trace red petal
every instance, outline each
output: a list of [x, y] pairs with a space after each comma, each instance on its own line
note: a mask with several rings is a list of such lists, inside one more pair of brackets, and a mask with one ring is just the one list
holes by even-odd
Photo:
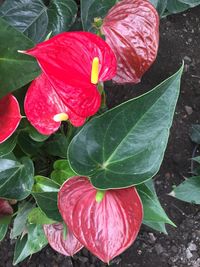
[[8, 201], [1, 199], [0, 200], [0, 218], [4, 217], [5, 216], [13, 214], [13, 210]]
[[117, 58], [118, 63], [117, 74], [113, 80], [118, 83], [139, 83], [142, 75], [147, 71], [154, 61], [157, 55], [159, 40], [159, 17], [156, 10], [150, 2], [145, 0], [122, 0], [113, 7], [105, 18], [102, 28], [102, 32], [105, 34], [107, 42], [113, 50]]
[[[32, 83], [27, 92], [24, 105], [25, 111], [27, 118], [30, 122], [39, 132], [43, 134], [48, 135], [56, 131], [60, 127], [60, 122], [55, 122], [53, 118], [56, 114], [63, 113], [67, 113], [72, 124], [77, 127], [83, 125], [87, 116], [92, 115], [97, 111], [100, 105], [100, 95], [94, 86], [92, 88], [93, 98], [89, 103], [84, 99], [85, 95], [79, 95], [79, 99], [76, 94], [77, 99], [72, 95], [71, 97], [73, 98], [75, 106], [80, 105], [85, 105], [85, 117], [80, 116], [68, 107], [67, 103], [63, 101], [63, 96], [57, 93], [57, 92], [48, 80], [44, 74], [35, 79]], [[70, 89], [66, 85], [65, 88]], [[76, 90], [73, 87], [72, 90]], [[85, 100], [85, 103], [81, 102]]]
[[11, 136], [18, 126], [21, 119], [20, 110], [19, 105], [16, 98], [12, 95], [10, 94], [0, 99], [0, 130], [1, 128], [0, 135], [0, 143], [4, 142], [7, 139]]
[[111, 259], [120, 254], [132, 244], [136, 237], [141, 226], [143, 214], [142, 204], [135, 188], [133, 187], [125, 189], [115, 190], [107, 190], [104, 197], [101, 202], [97, 202], [95, 198], [97, 192], [86, 177], [73, 177], [73, 178], [64, 183], [58, 195], [58, 204], [59, 210], [65, 222], [79, 241], [93, 253], [103, 261], [108, 263]]
[[[56, 91], [66, 105], [80, 116], [85, 117], [92, 114], [88, 113], [96, 100], [97, 91], [96, 86], [92, 85], [90, 80], [91, 78], [91, 74], [92, 62], [95, 56], [99, 58], [99, 81], [112, 79], [116, 72], [116, 59], [114, 54], [106, 42], [96, 35], [85, 32], [69, 32], [67, 33], [62, 33], [54, 37], [49, 40], [39, 44], [34, 48], [26, 51], [26, 53], [35, 57], [36, 57], [43, 71], [46, 75]], [[94, 114], [93, 109], [90, 113]]]
[[61, 223], [57, 224], [45, 225], [43, 225], [43, 228], [46, 236], [51, 247], [58, 252], [64, 255], [68, 256], [72, 256], [77, 253], [77, 252], [83, 248], [83, 246], [75, 237], [69, 229], [67, 229], [67, 233], [66, 238], [64, 241], [63, 230], [63, 224]]

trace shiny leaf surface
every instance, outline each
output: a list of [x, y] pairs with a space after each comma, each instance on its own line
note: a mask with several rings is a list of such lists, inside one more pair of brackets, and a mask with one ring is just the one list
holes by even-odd
[[34, 224], [30, 225], [27, 225], [27, 228], [28, 234], [17, 240], [15, 247], [13, 264], [16, 265], [22, 261], [29, 256], [30, 256], [35, 253], [38, 252], [48, 244], [48, 242], [44, 233], [42, 226], [38, 225], [32, 225]]
[[0, 145], [0, 157], [8, 154], [12, 152], [16, 145], [17, 141], [17, 137], [16, 135], [12, 135], [11, 137], [2, 143]]
[[52, 35], [55, 35], [65, 31], [68, 31], [75, 21], [76, 19], [78, 8], [77, 3], [73, 0], [51, 0], [48, 9], [48, 15], [49, 19], [48, 32], [52, 32]]
[[45, 177], [41, 176], [36, 176], [35, 179], [35, 183], [33, 187], [32, 194], [36, 201], [39, 207], [46, 215], [48, 217], [53, 220], [58, 221], [62, 221], [57, 205], [57, 195], [60, 187], [58, 184], [51, 180]]
[[159, 17], [156, 10], [152, 4], [145, 0], [123, 0], [119, 2], [112, 8], [104, 19], [102, 27], [102, 31], [106, 38], [106, 41], [112, 49], [117, 58], [117, 75], [112, 79], [118, 83], [139, 83], [143, 74], [147, 71], [154, 61], [157, 55], [159, 40]]
[[161, 17], [162, 17], [163, 14], [167, 6], [167, 4], [168, 0], [150, 0], [150, 2], [154, 5], [158, 12]]
[[26, 35], [35, 42], [39, 42], [44, 39], [47, 30], [48, 22], [47, 7], [43, 4], [42, 0], [5, 0], [5, 2], [1, 5], [0, 10], [0, 17], [1, 17], [5, 20], [12, 26], [18, 30]]
[[3, 240], [6, 235], [8, 229], [8, 225], [6, 224], [0, 224], [0, 242]]
[[44, 224], [51, 224], [56, 222], [52, 220], [45, 215], [40, 208], [35, 208], [31, 210], [31, 211], [28, 215], [28, 222], [31, 224], [43, 225]]
[[66, 160], [56, 160], [54, 164], [54, 170], [51, 174], [51, 179], [58, 183], [58, 184], [62, 185], [65, 181], [71, 177], [76, 175], [71, 168], [68, 161]]
[[30, 194], [33, 184], [34, 167], [32, 161], [28, 158], [24, 157], [19, 161], [21, 162], [7, 159], [0, 159], [0, 197], [4, 198], [21, 200], [25, 198]]
[[83, 28], [86, 31], [91, 31], [95, 32], [95, 29], [93, 25], [94, 21], [94, 18], [104, 18], [110, 9], [114, 6], [117, 1], [118, 0], [108, 0], [110, 1], [104, 0], [90, 0], [84, 1], [86, 0], [81, 0], [81, 17]]
[[106, 191], [102, 200], [97, 202], [96, 198], [97, 190], [92, 186], [89, 180], [85, 177], [73, 177], [63, 184], [58, 195], [58, 202], [59, 210], [66, 224], [78, 240], [95, 255], [103, 261], [107, 263], [116, 256], [120, 254], [132, 244], [137, 236], [142, 220], [143, 215], [142, 204], [135, 188], [133, 187], [126, 189]]
[[87, 123], [82, 129], [74, 138], [71, 143], [68, 150], [68, 157], [71, 167], [77, 174], [91, 177], [91, 181], [94, 186], [101, 189], [121, 188], [141, 183], [151, 178], [156, 174], [160, 167], [166, 147], [169, 135], [169, 130], [171, 126], [180, 87], [180, 82], [183, 66], [179, 71], [152, 90], [141, 96], [126, 102], [112, 109]]
[[83, 246], [76, 238], [68, 228], [67, 231], [66, 237], [64, 236], [63, 223], [58, 223], [60, 224], [54, 224], [44, 225], [43, 228], [46, 236], [51, 247], [56, 251], [66, 256], [72, 256], [77, 253], [77, 252], [83, 248]]
[[170, 195], [179, 199], [183, 201], [195, 204], [200, 204], [200, 176], [194, 176], [196, 177], [192, 177], [186, 180], [181, 184], [174, 189], [170, 194]]
[[18, 126], [20, 122], [21, 118], [19, 105], [17, 99], [12, 95], [10, 94], [0, 99], [0, 130], [1, 128], [0, 135], [0, 144], [4, 142], [6, 140], [11, 136]]
[[0, 98], [6, 95], [10, 92], [14, 91], [30, 82], [33, 79], [39, 74], [39, 69], [37, 63], [31, 58], [25, 55], [16, 52], [18, 49], [25, 50], [33, 45], [32, 41], [30, 40], [20, 32], [19, 32], [2, 19], [0, 17], [0, 41], [1, 39], [0, 46], [0, 87], [1, 85], [0, 94]]

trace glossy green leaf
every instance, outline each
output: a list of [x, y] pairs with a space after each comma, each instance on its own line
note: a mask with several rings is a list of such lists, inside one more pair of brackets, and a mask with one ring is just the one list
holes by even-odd
[[54, 134], [45, 144], [45, 149], [49, 155], [57, 156], [61, 158], [66, 158], [67, 156], [67, 151], [69, 143], [68, 142], [67, 137], [62, 134]]
[[177, 0], [168, 0], [167, 7], [166, 15], [174, 14], [182, 12], [188, 9], [189, 7], [190, 9], [190, 6]]
[[196, 6], [200, 4], [200, 0], [179, 0], [180, 2], [190, 5], [192, 7]]
[[30, 155], [34, 155], [38, 154], [38, 153], [40, 149], [43, 144], [39, 142], [37, 142], [30, 138], [29, 133], [24, 131], [23, 131], [19, 133], [18, 138], [18, 144], [23, 152], [27, 155], [30, 156]]
[[35, 179], [35, 183], [33, 187], [32, 194], [36, 201], [39, 207], [46, 215], [48, 217], [53, 220], [58, 221], [62, 221], [61, 216], [58, 210], [57, 203], [57, 195], [60, 187], [61, 186], [56, 183], [50, 179], [42, 176], [36, 176]]
[[198, 156], [193, 158], [192, 159], [192, 160], [200, 164], [200, 156]]
[[48, 9], [49, 23], [48, 28], [48, 32], [52, 31], [52, 35], [55, 35], [65, 31], [68, 31], [75, 21], [77, 15], [78, 7], [75, 1], [73, 0], [51, 0]]
[[167, 1], [169, 0], [150, 0], [150, 2], [154, 5], [158, 12], [161, 17], [162, 17], [163, 14], [167, 6]]
[[0, 78], [0, 87], [1, 85], [0, 94], [0, 98], [10, 92], [14, 91], [30, 82], [32, 80], [39, 75], [40, 71], [36, 61], [32, 57], [18, 53], [17, 50], [25, 50], [34, 46], [33, 42], [30, 40], [20, 32], [19, 32], [2, 19], [0, 17]]
[[143, 205], [144, 215], [144, 221], [160, 223], [167, 223], [172, 225], [175, 226], [173, 222], [169, 219], [167, 215], [163, 209], [155, 193], [151, 191], [149, 187], [147, 185], [143, 184], [137, 186], [137, 190], [139, 194]]
[[5, 1], [0, 8], [0, 17], [1, 17], [8, 22], [8, 23], [19, 31], [23, 33], [35, 42], [39, 42], [43, 40], [44, 40], [47, 29], [48, 23], [47, 7], [43, 4], [42, 0], [5, 0]]
[[8, 139], [4, 142], [0, 144], [0, 157], [8, 154], [12, 152], [16, 145], [17, 141], [17, 135], [13, 134], [15, 135], [13, 135]]
[[130, 100], [122, 104], [87, 123], [83, 128], [73, 139], [68, 150], [68, 157], [71, 167], [77, 174], [90, 177], [92, 183], [95, 187], [100, 189], [121, 188], [142, 183], [147, 180], [153, 177], [158, 171], [162, 162], [168, 139], [175, 108], [179, 93], [180, 83], [183, 67], [179, 71], [156, 87], [156, 88], [141, 96]]
[[186, 180], [181, 184], [174, 189], [170, 194], [170, 195], [179, 199], [183, 201], [195, 204], [200, 204], [200, 176], [194, 176], [196, 177], [192, 177]]
[[34, 167], [32, 161], [28, 158], [24, 157], [19, 161], [21, 162], [7, 159], [0, 159], [0, 197], [3, 198], [14, 199], [21, 200], [27, 197], [31, 192], [34, 180], [33, 179], [34, 171]]
[[33, 208], [34, 208], [35, 204], [30, 203], [30, 202], [25, 201], [21, 203], [19, 203], [18, 208], [17, 215], [14, 220], [13, 224], [13, 228], [12, 228], [10, 236], [12, 240], [13, 239], [17, 237], [23, 233], [26, 227], [26, 226], [28, 215]]
[[74, 173], [70, 166], [68, 161], [66, 160], [56, 160], [54, 164], [54, 170], [51, 174], [51, 179], [58, 183], [58, 184], [62, 185], [65, 181], [71, 177], [76, 176], [76, 173]]
[[81, 17], [83, 28], [86, 31], [93, 31], [96, 29], [93, 27], [94, 19], [94, 18], [98, 17], [103, 19], [111, 8], [119, 1], [117, 0], [86, 0], [81, 0]]
[[193, 124], [190, 130], [190, 136], [191, 140], [195, 143], [200, 144], [200, 125], [198, 124]]
[[39, 133], [35, 128], [30, 125], [28, 130], [30, 138], [36, 142], [42, 142], [46, 141], [49, 137], [49, 135], [44, 135]]
[[0, 224], [0, 240], [1, 242], [4, 238], [7, 232], [8, 228], [8, 224]]
[[27, 229], [28, 233], [27, 235], [23, 236], [23, 238], [19, 237], [16, 243], [14, 254], [13, 266], [19, 263], [25, 259], [27, 257], [37, 252], [38, 252], [48, 244], [48, 242], [44, 233], [43, 229], [41, 225], [36, 225], [30, 224], [32, 225], [27, 225]]
[[167, 234], [167, 232], [166, 228], [165, 223], [161, 222], [157, 222], [145, 221], [144, 219], [143, 224], [144, 224], [149, 227], [152, 228], [152, 229], [162, 233]]
[[52, 224], [56, 222], [52, 220], [45, 215], [40, 208], [35, 208], [29, 213], [28, 218], [28, 222], [31, 224], [41, 225], [48, 224]]

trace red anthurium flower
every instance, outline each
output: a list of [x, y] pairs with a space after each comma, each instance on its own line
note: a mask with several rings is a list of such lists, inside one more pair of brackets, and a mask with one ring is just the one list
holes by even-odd
[[159, 40], [159, 16], [153, 5], [148, 0], [122, 0], [112, 8], [104, 19], [102, 27], [102, 32], [106, 37], [106, 41], [113, 50], [117, 58], [118, 63], [117, 66], [117, 74], [113, 80], [118, 83], [139, 83], [142, 75], [147, 71], [154, 61], [157, 55]]
[[6, 200], [0, 199], [0, 218], [4, 218], [2, 217], [13, 214], [13, 210], [8, 201]]
[[120, 254], [132, 244], [136, 237], [141, 226], [143, 215], [143, 210], [141, 202], [136, 190], [134, 187], [123, 189], [103, 191], [98, 191], [94, 188], [86, 177], [74, 177], [64, 183], [59, 192], [58, 197], [58, 204], [59, 210], [64, 220], [77, 239], [94, 254], [102, 260], [107, 263], [116, 256]]
[[21, 119], [20, 110], [19, 105], [16, 99], [13, 95], [10, 94], [0, 99], [0, 143], [4, 142], [5, 140], [9, 138], [16, 129], [18, 126]]
[[72, 256], [76, 253], [83, 248], [83, 246], [75, 237], [69, 229], [67, 229], [66, 237], [65, 235], [64, 237], [63, 228], [63, 224], [61, 223], [57, 223], [59, 224], [44, 225], [43, 228], [46, 236], [51, 247], [58, 252], [66, 256]]
[[[101, 98], [96, 86], [99, 81], [111, 80], [116, 73], [116, 59], [114, 54], [111, 49], [105, 41], [96, 35], [86, 32], [69, 32], [62, 33], [44, 42], [37, 45], [32, 49], [25, 51], [20, 51], [36, 58], [44, 74], [32, 83], [25, 102], [25, 109], [27, 117], [31, 122], [40, 132], [44, 133], [43, 129], [45, 126], [45, 118], [47, 118], [46, 123], [46, 128], [49, 128], [48, 134], [58, 128], [59, 122], [68, 118], [74, 126], [80, 126], [84, 123], [86, 118], [95, 114], [98, 110], [100, 106]], [[41, 115], [42, 127], [37, 113], [33, 114], [33, 107], [36, 103], [36, 97], [40, 108], [43, 104]], [[56, 125], [52, 120], [57, 121]], [[54, 127], [49, 126], [49, 122]], [[58, 107], [52, 107], [57, 105], [58, 103]], [[37, 97], [37, 92], [40, 95]], [[45, 85], [44, 89], [41, 88]]]

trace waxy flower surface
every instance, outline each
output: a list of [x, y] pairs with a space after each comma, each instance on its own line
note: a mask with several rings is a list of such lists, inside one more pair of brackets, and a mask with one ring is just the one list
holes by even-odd
[[111, 49], [105, 41], [96, 35], [86, 32], [68, 32], [62, 33], [44, 42], [37, 45], [32, 49], [22, 52], [36, 58], [43, 72], [41, 76], [32, 83], [27, 93], [25, 101], [25, 112], [29, 121], [38, 131], [44, 134], [49, 134], [56, 131], [60, 125], [60, 122], [69, 119], [74, 126], [79, 126], [83, 125], [87, 117], [94, 115], [99, 109], [101, 102], [101, 97], [97, 87], [98, 82], [110, 80], [116, 75], [116, 58]]
[[10, 94], [0, 99], [0, 143], [2, 143], [6, 140], [11, 136], [18, 126], [20, 122], [21, 118], [19, 105], [16, 98], [12, 95]]
[[74, 177], [64, 183], [59, 192], [58, 197], [58, 204], [59, 210], [66, 224], [79, 241], [95, 255], [103, 261], [107, 263], [126, 249], [133, 243], [137, 235], [141, 225], [143, 216], [143, 210], [141, 201], [135, 188], [131, 187], [126, 189], [111, 190], [105, 191], [97, 191], [86, 177]]
[[83, 248], [83, 246], [76, 238], [69, 229], [66, 229], [66, 233], [64, 233], [64, 228], [62, 223], [56, 223], [58, 224], [44, 225], [43, 227], [45, 234], [51, 247], [58, 252], [66, 256], [72, 256], [76, 253]]
[[117, 75], [112, 79], [118, 83], [136, 83], [140, 82], [142, 76], [150, 67], [156, 58], [158, 49], [159, 39], [159, 16], [153, 5], [147, 0], [122, 0], [115, 5], [108, 13], [104, 19], [103, 24], [101, 29], [106, 38], [106, 41], [113, 50], [117, 58]]

